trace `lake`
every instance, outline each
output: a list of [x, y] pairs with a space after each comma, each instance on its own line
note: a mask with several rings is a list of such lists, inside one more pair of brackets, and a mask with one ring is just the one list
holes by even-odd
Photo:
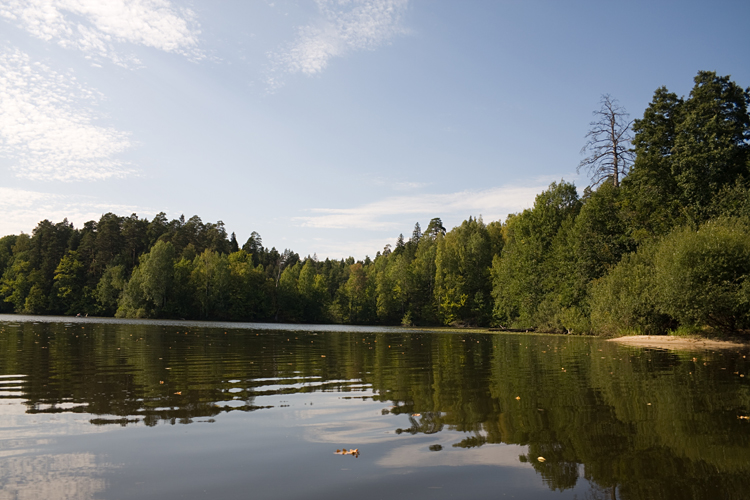
[[0, 315], [0, 499], [317, 499], [342, 497], [362, 499], [525, 498], [632, 499], [747, 498], [750, 482], [750, 352], [743, 350], [677, 352], [621, 346], [598, 338], [524, 334], [485, 334], [371, 327], [208, 323]]

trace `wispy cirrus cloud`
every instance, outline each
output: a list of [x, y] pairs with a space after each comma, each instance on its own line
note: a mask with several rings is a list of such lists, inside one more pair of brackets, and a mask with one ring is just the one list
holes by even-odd
[[92, 197], [70, 196], [11, 188], [0, 187], [0, 235], [15, 234], [22, 232], [29, 234], [41, 220], [47, 219], [53, 222], [59, 222], [66, 218], [80, 227], [85, 222], [91, 220], [98, 220], [102, 214], [109, 212], [120, 214], [137, 213], [141, 216], [152, 215], [155, 211], [128, 205], [104, 203]]
[[329, 60], [359, 50], [372, 50], [388, 42], [395, 36], [407, 32], [401, 25], [401, 20], [409, 0], [317, 0], [320, 15], [314, 22], [299, 28], [296, 39], [279, 50], [269, 54], [271, 69], [267, 82], [271, 90], [283, 85], [283, 75], [298, 73], [312, 75], [322, 72], [328, 64]]
[[390, 177], [384, 177], [379, 175], [365, 174], [364, 179], [365, 177], [367, 183], [378, 186], [386, 187], [396, 191], [406, 192], [407, 191], [412, 191], [422, 189], [430, 185], [432, 183], [401, 180], [396, 180]]
[[466, 217], [472, 214], [476, 215], [483, 214], [487, 220], [497, 220], [511, 213], [520, 211], [531, 206], [535, 198], [546, 186], [540, 185], [527, 187], [505, 186], [476, 191], [467, 190], [454, 193], [391, 197], [383, 200], [351, 208], [315, 208], [310, 210], [314, 215], [294, 218], [305, 227], [345, 229], [352, 228], [375, 230], [391, 229], [402, 226], [404, 215], [433, 217], [440, 216], [445, 220], [449, 216]]
[[168, 0], [7, 0], [0, 4], [0, 16], [4, 17], [36, 37], [46, 41], [55, 41], [62, 47], [81, 50], [89, 57], [105, 58], [123, 66], [138, 62], [134, 56], [122, 56], [115, 45], [119, 43], [129, 43], [180, 54], [196, 59], [203, 58], [198, 46], [199, 27], [194, 13], [190, 9], [174, 7]]
[[98, 93], [78, 83], [73, 75], [57, 73], [43, 64], [32, 62], [28, 55], [16, 49], [0, 50], [0, 155], [9, 158], [13, 163], [12, 167], [18, 177], [34, 180], [57, 180], [61, 181], [96, 180], [126, 176], [134, 171], [117, 156], [131, 146], [128, 133], [95, 124], [95, 113], [88, 107], [101, 97]]

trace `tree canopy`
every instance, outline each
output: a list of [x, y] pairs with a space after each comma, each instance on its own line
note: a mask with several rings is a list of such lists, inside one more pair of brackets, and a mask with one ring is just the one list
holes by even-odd
[[68, 221], [41, 221], [31, 233], [0, 237], [0, 311], [39, 314], [85, 314], [139, 317], [405, 325], [476, 325], [578, 333], [655, 332], [677, 329], [735, 332], [750, 329], [750, 196], [750, 90], [712, 72], [699, 72], [688, 97], [680, 97], [661, 86], [641, 117], [631, 123], [612, 96], [604, 95], [583, 151], [590, 155], [580, 164], [592, 173], [592, 184], [581, 193], [568, 181], [555, 182], [536, 197], [533, 207], [489, 224], [472, 215], [448, 232], [439, 217], [432, 218], [425, 228], [417, 221], [408, 240], [401, 234], [372, 259], [319, 260], [316, 256], [302, 258], [291, 249], [266, 248], [260, 235], [253, 231], [241, 247], [235, 233], [228, 234], [223, 222], [205, 223], [197, 216], [168, 220], [163, 212], [150, 219], [107, 213], [77, 229]]

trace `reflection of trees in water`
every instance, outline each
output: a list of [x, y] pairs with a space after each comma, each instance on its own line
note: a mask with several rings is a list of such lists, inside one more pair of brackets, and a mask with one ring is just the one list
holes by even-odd
[[27, 374], [22, 391], [30, 412], [77, 411], [97, 415], [91, 422], [98, 425], [123, 425], [136, 418], [147, 424], [203, 422], [227, 411], [252, 411], [260, 408], [256, 396], [321, 391], [353, 391], [372, 388], [374, 399], [395, 405], [383, 413], [408, 417], [409, 427], [396, 429], [397, 434], [432, 434], [447, 430], [466, 434], [452, 446], [467, 449], [498, 443], [528, 446], [529, 452], [519, 460], [528, 461], [552, 489], [564, 490], [576, 486], [581, 474], [594, 485], [589, 498], [610, 498], [615, 486], [620, 499], [728, 497], [741, 499], [750, 486], [750, 424], [736, 415], [750, 415], [750, 393], [747, 380], [736, 373], [748, 374], [748, 360], [732, 353], [721, 355], [670, 354], [658, 351], [628, 350], [603, 342], [582, 338], [502, 335], [331, 333], [225, 331], [214, 329], [180, 330], [146, 326], [93, 325], [73, 330], [62, 325], [24, 325], [4, 340], [9, 348], [0, 351], [0, 364], [6, 372]]
[[[529, 462], [552, 489], [564, 490], [576, 486], [581, 474], [599, 489], [592, 490], [592, 498], [610, 498], [615, 490], [617, 497], [630, 499], [671, 498], [743, 498], [750, 484], [750, 430], [737, 415], [747, 415], [750, 402], [748, 384], [736, 374], [747, 373], [748, 363], [738, 354], [677, 354], [658, 351], [624, 350], [613, 345], [581, 338], [508, 336], [473, 338], [469, 335], [437, 335], [420, 341], [432, 343], [430, 351], [410, 364], [375, 365], [371, 379], [381, 398], [391, 400], [401, 412], [432, 414], [440, 428], [468, 434], [453, 447], [473, 448], [495, 443], [526, 445], [530, 452], [520, 460]], [[398, 432], [420, 432], [423, 423], [410, 420], [411, 426]]]
[[443, 429], [443, 425], [440, 421], [440, 412], [427, 412], [423, 414], [415, 415], [410, 415], [409, 419], [411, 426], [405, 429], [399, 428], [395, 430], [396, 434], [408, 433], [413, 435], [418, 433], [429, 434], [437, 433]]
[[617, 500], [617, 490], [616, 486], [608, 487], [603, 487], [596, 484], [592, 482], [590, 490], [584, 493], [583, 500]]

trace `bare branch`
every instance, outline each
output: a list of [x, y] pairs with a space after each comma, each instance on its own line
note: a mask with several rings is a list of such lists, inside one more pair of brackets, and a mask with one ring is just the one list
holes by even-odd
[[591, 128], [586, 135], [587, 141], [581, 150], [581, 154], [591, 153], [579, 163], [577, 170], [579, 173], [583, 167], [588, 171], [592, 181], [592, 186], [595, 186], [606, 180], [611, 178], [614, 185], [619, 187], [621, 177], [627, 174], [634, 159], [631, 143], [632, 139], [631, 126], [633, 122], [627, 120], [628, 114], [609, 93], [601, 96], [601, 108], [591, 113], [598, 119], [590, 123]]

